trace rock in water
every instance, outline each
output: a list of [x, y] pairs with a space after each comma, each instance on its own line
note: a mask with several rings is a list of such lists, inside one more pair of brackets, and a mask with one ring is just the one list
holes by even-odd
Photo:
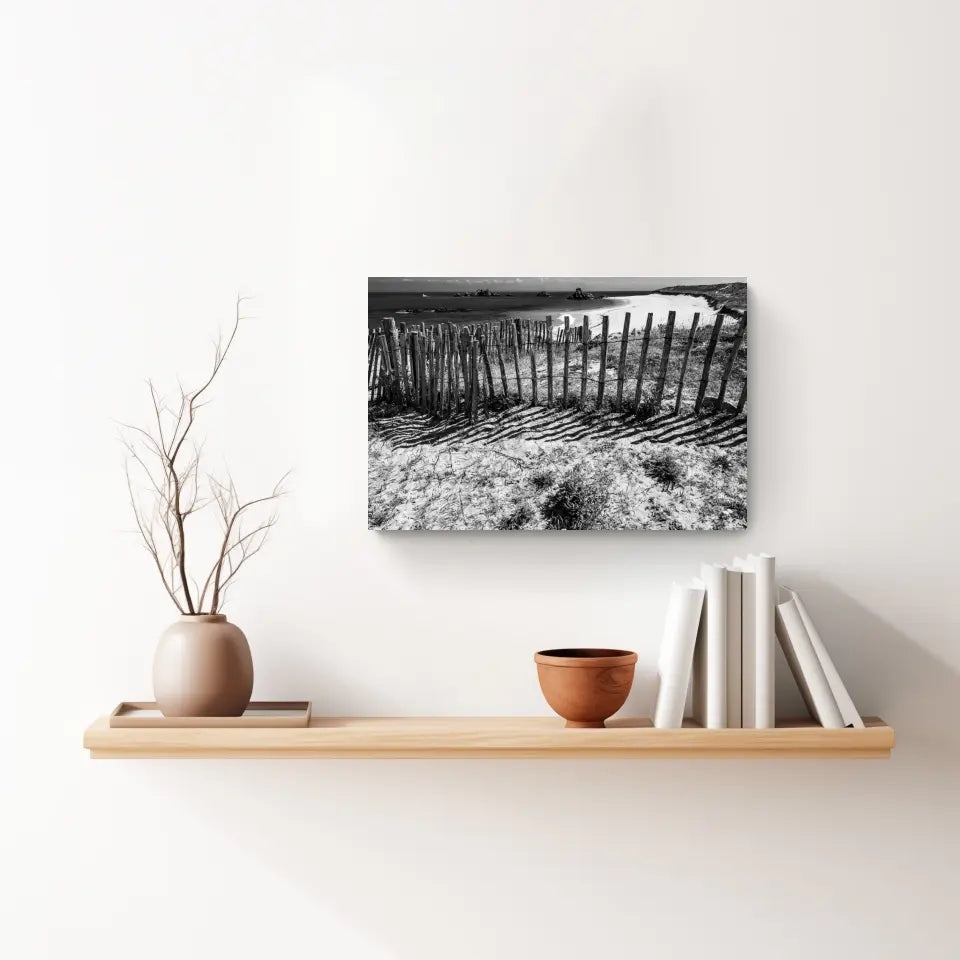
[[589, 300], [594, 299], [593, 295], [585, 292], [579, 287], [577, 287], [574, 293], [566, 299], [575, 300]]

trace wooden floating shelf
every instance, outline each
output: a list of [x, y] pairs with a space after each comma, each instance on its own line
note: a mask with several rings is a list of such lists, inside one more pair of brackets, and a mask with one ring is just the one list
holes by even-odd
[[680, 730], [657, 730], [647, 718], [614, 719], [605, 729], [567, 729], [557, 717], [401, 717], [312, 718], [309, 727], [298, 728], [111, 728], [105, 716], [86, 729], [83, 742], [93, 758], [480, 758], [804, 758], [888, 758], [895, 741], [894, 730], [878, 718], [865, 718], [865, 729], [825, 729], [808, 721], [784, 722], [778, 728], [705, 730], [688, 720]]

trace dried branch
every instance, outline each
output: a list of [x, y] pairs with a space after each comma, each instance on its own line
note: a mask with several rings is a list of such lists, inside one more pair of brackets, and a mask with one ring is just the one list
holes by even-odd
[[[276, 514], [247, 535], [243, 533], [240, 526], [245, 512], [258, 505], [275, 501], [283, 495], [282, 485], [290, 474], [286, 473], [277, 483], [269, 495], [241, 503], [233, 479], [229, 475], [226, 485], [210, 476], [209, 481], [213, 498], [217, 503], [223, 525], [223, 533], [219, 556], [208, 576], [200, 596], [205, 599], [207, 590], [211, 589], [211, 612], [217, 612], [223, 598], [223, 592], [245, 561], [261, 549], [270, 530], [276, 521]], [[260, 541], [255, 541], [255, 534], [262, 534]], [[241, 555], [238, 560], [235, 553], [238, 549]], [[225, 565], [228, 575], [224, 578]]]
[[[210, 401], [202, 399], [216, 379], [230, 351], [241, 323], [241, 304], [248, 298], [236, 297], [235, 318], [228, 336], [215, 339], [213, 361], [205, 380], [196, 388], [187, 390], [178, 380], [178, 399], [170, 406], [151, 380], [146, 381], [152, 407], [152, 426], [147, 429], [131, 424], [120, 424], [127, 459], [125, 470], [128, 493], [140, 536], [162, 579], [166, 591], [181, 613], [201, 612], [210, 590], [210, 612], [217, 612], [225, 597], [225, 592], [244, 563], [262, 548], [270, 530], [277, 520], [276, 512], [247, 533], [242, 530], [245, 513], [255, 506], [276, 500], [282, 493], [283, 477], [270, 494], [241, 504], [231, 476], [225, 484], [208, 475], [206, 492], [201, 481], [202, 445], [191, 442], [198, 411]], [[186, 521], [211, 503], [216, 503], [224, 529], [220, 550], [202, 588], [188, 570], [186, 542]], [[146, 481], [149, 510], [139, 503], [130, 471], [136, 466]], [[192, 454], [185, 460], [185, 450], [189, 448]]]
[[185, 612], [177, 597], [173, 582], [172, 571], [169, 581], [155, 540], [151, 523], [145, 520], [137, 503], [128, 466], [125, 471], [127, 486], [131, 504], [138, 529], [147, 550], [154, 562], [160, 575], [166, 591], [181, 613]]

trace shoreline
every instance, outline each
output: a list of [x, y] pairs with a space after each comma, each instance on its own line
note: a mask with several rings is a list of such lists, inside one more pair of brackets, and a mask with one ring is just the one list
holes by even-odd
[[[700, 312], [701, 324], [712, 323], [718, 313], [739, 317], [739, 313], [731, 308], [720, 305], [717, 297], [679, 290], [675, 292], [651, 291], [610, 295], [587, 300], [571, 300], [561, 295], [554, 297], [502, 297], [490, 298], [496, 305], [485, 298], [457, 298], [455, 302], [468, 299], [475, 302], [470, 307], [452, 306], [450, 302], [454, 299], [436, 295], [410, 300], [412, 305], [391, 309], [387, 307], [368, 310], [368, 329], [378, 327], [384, 318], [393, 317], [398, 323], [434, 325], [448, 322], [458, 326], [504, 320], [553, 317], [553, 326], [561, 325], [565, 317], [570, 316], [572, 326], [578, 326], [586, 316], [592, 333], [601, 328], [603, 315], [610, 316], [610, 334], [617, 335], [622, 327], [624, 312], [631, 312], [631, 330], [642, 328], [648, 313], [653, 313], [656, 325], [665, 322], [669, 310], [676, 311], [676, 330], [689, 329], [694, 312]], [[437, 307], [421, 306], [431, 300], [442, 301]], [[474, 301], [484, 299], [482, 307]]]

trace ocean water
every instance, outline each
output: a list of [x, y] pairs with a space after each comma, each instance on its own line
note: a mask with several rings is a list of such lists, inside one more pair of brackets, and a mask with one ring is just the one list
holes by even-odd
[[394, 317], [400, 322], [431, 324], [436, 322], [473, 323], [514, 317], [543, 319], [548, 315], [552, 316], [554, 324], [562, 324], [565, 316], [569, 316], [572, 325], [580, 324], [586, 315], [592, 331], [601, 328], [603, 315], [609, 315], [611, 333], [619, 333], [622, 329], [625, 311], [631, 311], [631, 330], [644, 326], [648, 312], [654, 314], [654, 326], [666, 322], [669, 311], [675, 311], [677, 329], [690, 327], [695, 312], [699, 312], [701, 325], [712, 322], [717, 313], [704, 298], [686, 294], [640, 293], [629, 292], [605, 294], [603, 298], [580, 301], [569, 300], [567, 292], [553, 293], [543, 297], [528, 293], [494, 297], [458, 297], [448, 294], [404, 293], [368, 293], [368, 326], [376, 326], [384, 317]]

